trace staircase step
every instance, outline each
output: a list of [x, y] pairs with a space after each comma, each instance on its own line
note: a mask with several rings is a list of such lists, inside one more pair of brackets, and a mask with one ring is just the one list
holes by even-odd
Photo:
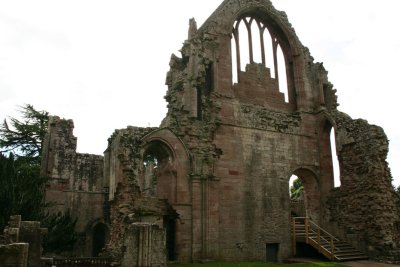
[[349, 243], [339, 240], [328, 233], [314, 223], [310, 221], [310, 226], [306, 232], [306, 227], [303, 221], [295, 221], [294, 230], [292, 227], [292, 234], [295, 234], [296, 240], [300, 240], [296, 238], [304, 238], [305, 241], [307, 235], [310, 242], [307, 242], [319, 251], [320, 251], [328, 258], [330, 258], [332, 254], [330, 253], [332, 244], [332, 239], [333, 237], [334, 254], [334, 258], [338, 261], [346, 261], [355, 260], [368, 259], [368, 256], [354, 248]]
[[357, 250], [354, 251], [350, 253], [350, 252], [343, 253], [337, 252], [335, 252], [335, 257], [336, 255], [340, 257], [351, 256], [366, 256], [365, 254], [359, 251], [355, 251]]
[[335, 259], [339, 261], [344, 261], [359, 260], [368, 259], [368, 256], [364, 255], [359, 255], [361, 256], [353, 256], [337, 257], [335, 255]]

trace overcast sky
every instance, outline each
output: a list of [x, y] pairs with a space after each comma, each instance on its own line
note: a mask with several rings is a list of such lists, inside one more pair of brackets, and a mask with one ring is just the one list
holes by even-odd
[[[167, 89], [164, 83], [171, 53], [177, 53], [187, 36], [189, 18], [195, 18], [199, 27], [222, 1], [218, 0], [178, 0], [128, 1], [70, 0], [66, 1], [48, 0], [23, 1], [15, 0], [0, 0], [0, 119], [10, 116], [17, 116], [18, 105], [31, 104], [37, 109], [49, 111], [53, 115], [74, 120], [75, 126], [74, 134], [78, 137], [78, 152], [100, 154], [106, 149], [108, 137], [118, 128], [124, 128], [128, 125], [141, 126], [158, 126], [166, 112], [166, 103], [163, 98]], [[275, 7], [286, 12], [302, 43], [309, 48], [316, 62], [322, 62], [329, 73], [329, 79], [338, 91], [339, 109], [356, 118], [363, 118], [384, 128], [390, 140], [390, 150], [388, 159], [396, 185], [400, 185], [400, 129], [398, 122], [400, 59], [399, 10], [400, 2], [396, 0], [272, 0]]]

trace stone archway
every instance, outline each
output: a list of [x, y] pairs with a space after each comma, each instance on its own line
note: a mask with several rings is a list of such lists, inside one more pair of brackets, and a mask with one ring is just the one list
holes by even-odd
[[314, 221], [319, 223], [320, 215], [320, 187], [318, 182], [317, 175], [311, 170], [307, 168], [298, 168], [292, 173], [300, 179], [304, 187], [304, 195], [305, 215], [310, 218]]
[[166, 247], [168, 260], [180, 260], [185, 261], [191, 258], [190, 252], [191, 244], [189, 237], [191, 234], [191, 223], [192, 219], [190, 215], [191, 200], [189, 186], [189, 156], [187, 150], [180, 139], [168, 129], [162, 129], [151, 133], [142, 139], [143, 143], [141, 150], [141, 154], [143, 166], [142, 173], [139, 179], [139, 184], [143, 195], [165, 201], [165, 208], [163, 212], [162, 222], [162, 226], [166, 231]]

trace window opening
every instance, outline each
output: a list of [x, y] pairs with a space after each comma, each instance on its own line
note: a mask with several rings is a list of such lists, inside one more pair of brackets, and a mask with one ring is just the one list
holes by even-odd
[[232, 70], [232, 82], [235, 83], [240, 82], [239, 72], [245, 70], [247, 64], [255, 63], [259, 63], [270, 69], [271, 78], [275, 78], [277, 80], [280, 92], [284, 94], [286, 103], [289, 103], [287, 72], [287, 60], [278, 39], [270, 32], [266, 25], [257, 19], [249, 17], [238, 19], [234, 24], [232, 33], [231, 46]]
[[337, 154], [336, 145], [335, 131], [333, 127], [332, 128], [330, 135], [330, 139], [332, 160], [333, 167], [334, 183], [334, 187], [338, 187], [341, 185], [340, 178], [340, 167]]
[[269, 32], [268, 28], [264, 27], [263, 41], [264, 45], [265, 55], [265, 66], [270, 69], [271, 76], [272, 78], [276, 78], [275, 72], [274, 53], [273, 45], [273, 41]]
[[204, 87], [204, 93], [207, 95], [209, 95], [213, 89], [214, 77], [213, 73], [214, 69], [213, 68], [213, 63], [209, 63], [206, 68], [205, 80]]
[[[238, 83], [238, 73], [240, 69], [238, 69], [238, 65], [237, 64], [239, 59], [237, 55], [238, 47], [238, 43], [236, 40], [235, 34], [232, 34], [231, 43], [231, 55], [232, 75], [232, 82], [233, 84]], [[239, 63], [240, 65], [240, 62]]]
[[259, 22], [253, 20], [251, 24], [250, 31], [252, 34], [252, 53], [253, 59], [252, 63], [261, 63], [263, 62], [262, 57], [262, 48], [260, 34], [261, 36], [260, 29], [261, 26]]
[[240, 67], [239, 71], [241, 70], [245, 70], [246, 65], [251, 62], [250, 61], [250, 54], [249, 39], [249, 35], [248, 33], [246, 20], [243, 20], [243, 22], [238, 24], [239, 28], [238, 34], [239, 46]]
[[144, 159], [143, 163], [144, 167], [144, 178], [142, 186], [144, 194], [152, 196], [156, 195], [157, 181], [157, 172], [158, 162], [157, 158], [153, 155], [152, 154], [148, 154]]
[[279, 91], [285, 95], [285, 102], [288, 103], [288, 89], [287, 80], [286, 65], [286, 61], [285, 56], [282, 50], [280, 45], [278, 43], [277, 48], [277, 63], [278, 75]]

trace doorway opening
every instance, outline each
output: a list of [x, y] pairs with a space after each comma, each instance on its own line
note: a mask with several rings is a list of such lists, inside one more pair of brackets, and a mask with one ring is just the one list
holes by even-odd
[[305, 196], [304, 187], [303, 183], [299, 177], [295, 175], [290, 176], [289, 184], [290, 206], [291, 216], [294, 217], [304, 217], [306, 216], [305, 205], [305, 200], [304, 202]]
[[102, 250], [105, 246], [106, 242], [107, 232], [108, 230], [106, 225], [102, 223], [99, 223], [95, 225], [93, 229], [92, 248], [92, 256], [97, 258], [102, 251]]
[[176, 220], [175, 216], [167, 215], [168, 216], [164, 216], [164, 227], [166, 230], [166, 240], [167, 260], [170, 261], [174, 261], [177, 259], [176, 254]]
[[294, 171], [290, 177], [289, 188], [292, 187], [293, 192], [291, 195], [289, 191], [290, 199], [298, 198], [299, 209], [294, 212], [292, 209], [292, 214], [295, 213], [295, 217], [307, 217], [315, 221], [315, 222], [319, 222], [320, 204], [320, 189], [317, 177], [315, 173], [309, 169], [305, 168], [299, 168]]
[[266, 243], [266, 261], [269, 262], [278, 262], [279, 244], [280, 243]]

